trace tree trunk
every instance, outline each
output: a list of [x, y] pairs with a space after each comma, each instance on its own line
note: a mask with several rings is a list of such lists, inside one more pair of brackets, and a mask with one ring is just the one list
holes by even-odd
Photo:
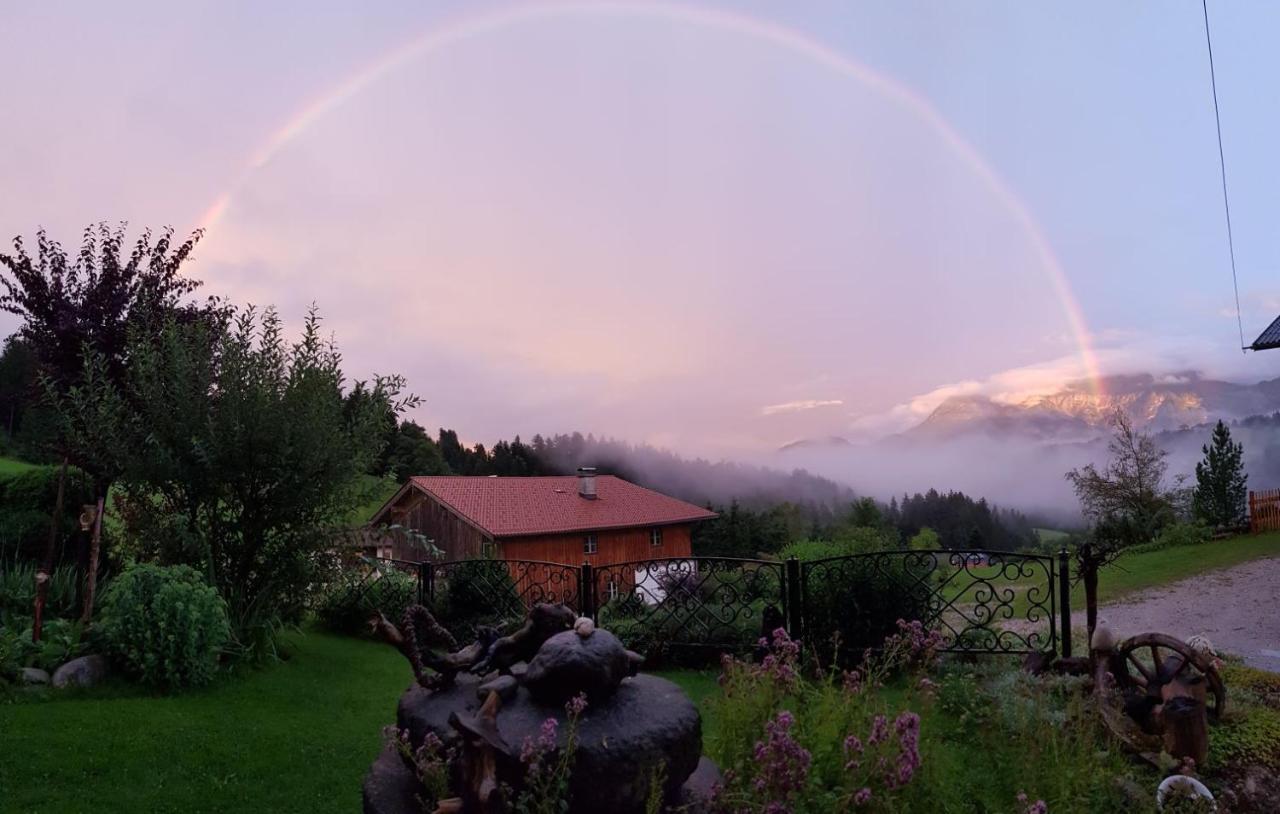
[[65, 482], [69, 459], [64, 455], [59, 474], [54, 512], [52, 517], [49, 540], [42, 565], [36, 574], [36, 596], [34, 604], [34, 616], [32, 634], [32, 642], [39, 643], [42, 631], [43, 613], [47, 598], [49, 580], [52, 572], [61, 517], [63, 512]]
[[105, 508], [105, 495], [98, 498], [96, 506], [96, 511], [89, 551], [89, 562], [85, 588], [84, 601], [81, 622], [86, 626], [91, 622], [95, 599], [99, 559], [102, 521]]

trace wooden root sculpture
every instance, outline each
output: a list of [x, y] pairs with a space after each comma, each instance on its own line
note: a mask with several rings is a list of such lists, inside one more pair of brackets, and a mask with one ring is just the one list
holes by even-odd
[[556, 634], [572, 628], [576, 619], [574, 611], [563, 604], [538, 603], [532, 607], [522, 627], [514, 633], [496, 640], [485, 656], [475, 663], [471, 669], [473, 673], [482, 674], [495, 670], [505, 674], [518, 662], [531, 660], [545, 641]]
[[[401, 651], [409, 661], [416, 681], [428, 689], [451, 685], [459, 672], [467, 671], [488, 652], [498, 634], [491, 628], [481, 628], [477, 642], [458, 650], [456, 641], [449, 631], [438, 623], [428, 609], [420, 605], [413, 605], [406, 609], [399, 628], [378, 611], [370, 619], [371, 631]], [[443, 655], [433, 652], [432, 645], [446, 651]]]
[[[518, 662], [529, 661], [548, 638], [572, 627], [576, 617], [573, 611], [563, 604], [538, 603], [534, 605], [521, 628], [509, 635], [500, 638], [495, 627], [479, 626], [477, 641], [458, 650], [456, 641], [449, 631], [440, 625], [428, 609], [420, 605], [412, 605], [406, 610], [398, 627], [378, 611], [369, 618], [370, 631], [401, 651], [410, 662], [415, 678], [420, 685], [429, 689], [451, 686], [459, 673], [468, 671], [482, 675], [493, 670], [506, 674]], [[433, 648], [440, 648], [444, 653], [437, 653]]]
[[1208, 755], [1208, 718], [1218, 719], [1226, 708], [1226, 689], [1215, 664], [1210, 656], [1171, 636], [1147, 632], [1115, 644], [1109, 637], [1095, 637], [1094, 653], [1096, 686], [1103, 701], [1103, 717], [1112, 733], [1149, 761], [1162, 749], [1177, 758], [1191, 758], [1202, 769]]
[[501, 763], [515, 761], [510, 747], [498, 732], [496, 717], [501, 705], [500, 693], [490, 692], [483, 704], [474, 716], [461, 716], [455, 712], [450, 715], [449, 724], [460, 733], [462, 746], [461, 761], [461, 796], [440, 801], [434, 814], [452, 814], [456, 812], [477, 812], [481, 814], [505, 814], [509, 809], [499, 779]]

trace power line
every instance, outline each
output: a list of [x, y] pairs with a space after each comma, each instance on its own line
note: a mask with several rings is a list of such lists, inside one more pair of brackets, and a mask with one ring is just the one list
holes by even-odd
[[1202, 0], [1207, 48], [1208, 52], [1217, 136], [1225, 215], [1226, 221], [1237, 321], [1242, 352], [1246, 351], [1240, 302], [1227, 182], [1218, 97], [1216, 87], [1216, 79], [1207, 6], [1207, 0]]

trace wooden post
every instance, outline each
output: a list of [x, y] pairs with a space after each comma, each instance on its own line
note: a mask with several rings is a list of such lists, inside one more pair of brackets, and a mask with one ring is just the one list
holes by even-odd
[[1058, 570], [1060, 601], [1061, 656], [1065, 659], [1072, 658], [1070, 589], [1070, 556], [1067, 548], [1063, 544], [1058, 556]]
[[100, 496], [97, 501], [89, 554], [89, 562], [81, 621], [85, 625], [91, 623], [96, 594], [96, 584], [99, 561], [102, 519], [104, 511], [105, 497]]
[[801, 639], [803, 635], [802, 569], [800, 561], [793, 555], [785, 562], [784, 583], [784, 609], [788, 635], [793, 639]]
[[36, 573], [36, 595], [34, 603], [34, 616], [32, 632], [32, 642], [39, 643], [42, 632], [43, 611], [47, 600], [48, 586], [52, 573], [61, 516], [63, 511], [65, 482], [69, 459], [64, 455], [59, 474], [54, 511], [51, 522], [49, 541], [42, 566]]

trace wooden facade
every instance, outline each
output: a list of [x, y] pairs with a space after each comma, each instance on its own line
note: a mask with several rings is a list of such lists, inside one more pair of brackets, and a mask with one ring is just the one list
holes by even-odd
[[1249, 491], [1249, 515], [1251, 531], [1255, 533], [1265, 531], [1280, 530], [1280, 488], [1271, 490]]
[[435, 546], [443, 552], [442, 560], [455, 560], [477, 558], [490, 553], [486, 543], [493, 542], [485, 533], [443, 504], [418, 491], [408, 488], [400, 497], [400, 503], [392, 507], [386, 520], [387, 525], [399, 525], [413, 530], [432, 541]]
[[[576, 532], [564, 534], [514, 537], [499, 540], [498, 555], [505, 559], [520, 560], [534, 560], [576, 565], [586, 562], [597, 565], [672, 557], [691, 557], [691, 523], [650, 527], [602, 530], [593, 532]], [[596, 553], [586, 553], [586, 536], [593, 533], [596, 538]], [[651, 543], [653, 531], [659, 532], [661, 543], [655, 546]]]

